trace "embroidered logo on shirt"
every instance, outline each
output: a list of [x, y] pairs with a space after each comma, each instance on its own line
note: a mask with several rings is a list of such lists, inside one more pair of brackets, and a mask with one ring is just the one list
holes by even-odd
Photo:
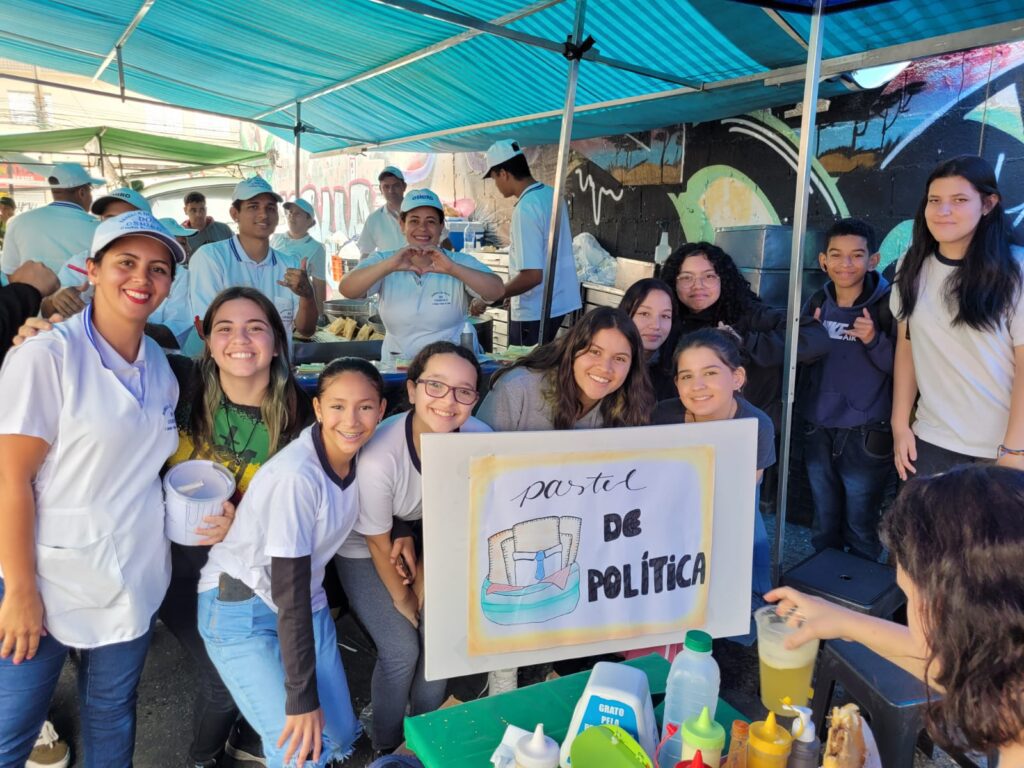
[[176, 430], [177, 428], [175, 417], [175, 411], [174, 406], [168, 405], [163, 405], [163, 416], [165, 419], [165, 431], [169, 431]]
[[448, 306], [452, 304], [451, 294], [441, 291], [437, 291], [432, 294], [432, 302], [433, 306]]

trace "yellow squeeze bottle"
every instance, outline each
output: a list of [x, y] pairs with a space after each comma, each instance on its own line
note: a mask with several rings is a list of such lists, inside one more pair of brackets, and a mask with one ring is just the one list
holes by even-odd
[[747, 768], [786, 768], [787, 761], [792, 747], [792, 736], [788, 730], [777, 724], [775, 713], [769, 711], [766, 720], [750, 723], [748, 734], [747, 755]]

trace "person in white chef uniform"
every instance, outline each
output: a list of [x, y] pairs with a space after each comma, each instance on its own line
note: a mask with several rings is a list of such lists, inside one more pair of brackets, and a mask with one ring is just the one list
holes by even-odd
[[9, 352], [0, 371], [0, 460], [0, 591], [0, 765], [22, 765], [29, 756], [44, 719], [69, 649], [77, 649], [83, 751], [80, 766], [130, 766], [134, 744], [136, 694], [155, 614], [169, 583], [169, 545], [163, 534], [164, 509], [159, 472], [179, 440], [173, 416], [179, 388], [159, 345], [144, 335], [145, 322], [169, 293], [177, 264], [185, 258], [182, 248], [156, 219], [141, 210], [115, 216], [97, 226], [87, 270], [96, 295], [86, 310]]

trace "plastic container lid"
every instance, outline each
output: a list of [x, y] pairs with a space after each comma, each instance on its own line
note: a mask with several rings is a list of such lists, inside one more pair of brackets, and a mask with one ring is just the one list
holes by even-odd
[[777, 724], [775, 713], [769, 710], [766, 720], [752, 723], [749, 728], [748, 744], [754, 749], [766, 754], [784, 756], [791, 750], [792, 742], [792, 737], [786, 729]]
[[705, 705], [699, 716], [690, 719], [681, 724], [680, 733], [684, 742], [699, 750], [721, 751], [724, 746], [726, 736], [724, 727], [711, 718], [709, 710]]
[[525, 768], [558, 768], [560, 757], [560, 749], [558, 743], [544, 734], [543, 724], [538, 724], [533, 734], [521, 737], [516, 745], [514, 753], [516, 764]]
[[685, 636], [684, 646], [688, 650], [700, 653], [710, 653], [712, 649], [712, 637], [707, 633], [700, 630], [688, 630]]

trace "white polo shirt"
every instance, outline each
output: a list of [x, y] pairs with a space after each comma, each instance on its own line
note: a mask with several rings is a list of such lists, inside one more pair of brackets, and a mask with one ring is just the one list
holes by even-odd
[[307, 270], [309, 275], [326, 282], [327, 267], [326, 260], [326, 251], [323, 244], [308, 234], [298, 239], [293, 238], [287, 233], [277, 233], [272, 236], [270, 243], [272, 248], [290, 258], [291, 262], [290, 267], [299, 268], [302, 259], [307, 258]]
[[[511, 224], [509, 254], [509, 278], [514, 279], [523, 269], [546, 269], [549, 228], [555, 191], [550, 187], [538, 182], [525, 189], [515, 205]], [[567, 207], [562, 200], [560, 206], [561, 223], [557, 248], [557, 258], [550, 316], [558, 317], [581, 308], [580, 284], [576, 272], [572, 248], [572, 238]], [[522, 322], [539, 320], [547, 276], [528, 292], [510, 298], [511, 319]]]
[[[945, 298], [945, 282], [961, 265], [934, 255], [925, 259], [918, 281], [918, 298], [909, 322], [912, 355], [919, 394], [913, 432], [924, 441], [955, 452], [977, 457], [995, 459], [998, 445], [1003, 442], [1007, 428], [1015, 373], [1014, 348], [1024, 345], [1024, 291], [1000, 320], [996, 330], [977, 330], [965, 325], [953, 325], [954, 312]], [[889, 299], [893, 314], [898, 316], [901, 306], [899, 290], [893, 290]], [[1012, 253], [1024, 265], [1024, 248], [1012, 247]]]
[[212, 548], [200, 575], [199, 592], [218, 587], [220, 574], [225, 573], [245, 583], [273, 610], [278, 611], [271, 597], [271, 566], [273, 557], [289, 558], [310, 557], [312, 611], [328, 606], [323, 581], [326, 567], [350, 533], [358, 514], [359, 501], [354, 463], [347, 478], [339, 478], [329, 464], [317, 423], [302, 431], [298, 437], [266, 462], [253, 477], [240, 504], [235, 521], [224, 540]]
[[[413, 415], [412, 411], [391, 416], [381, 423], [370, 442], [359, 453], [359, 473], [357, 481], [360, 498], [359, 514], [353, 530], [338, 552], [343, 557], [361, 559], [370, 558], [370, 553], [364, 536], [386, 533], [392, 529], [392, 519], [417, 520], [422, 519], [422, 483], [420, 462], [415, 450], [412, 431]], [[492, 428], [472, 415], [458, 431], [463, 433], [490, 432]]]
[[255, 262], [247, 255], [236, 234], [229, 239], [202, 246], [194, 253], [189, 263], [189, 295], [192, 315], [202, 318], [216, 295], [224, 289], [235, 286], [246, 286], [258, 289], [273, 302], [283, 321], [290, 341], [300, 298], [288, 288], [278, 284], [284, 277], [286, 271], [292, 264], [292, 260], [271, 248], [263, 262]]
[[34, 436], [50, 446], [34, 480], [36, 581], [44, 608], [44, 626], [57, 640], [72, 647], [91, 648], [132, 640], [146, 633], [170, 581], [169, 544], [163, 535], [164, 509], [159, 471], [178, 445], [174, 414], [179, 386], [157, 342], [145, 337], [135, 361], [127, 362], [91, 326], [91, 308], [10, 350], [0, 371], [0, 434]]
[[89, 250], [98, 220], [77, 205], [69, 202], [58, 201], [20, 214], [8, 221], [0, 265], [0, 270], [9, 275], [26, 261], [33, 260], [41, 262], [57, 273], [68, 259], [76, 253]]
[[[177, 264], [170, 292], [167, 298], [161, 303], [150, 317], [148, 323], [165, 325], [182, 345], [194, 326], [189, 297], [189, 273], [187, 268]], [[62, 288], [80, 286], [87, 281], [86, 261], [90, 252], [86, 250], [71, 257], [56, 274]], [[93, 289], [89, 288], [81, 297], [87, 303], [92, 301]]]
[[[366, 295], [379, 294], [379, 313], [387, 331], [382, 346], [382, 360], [389, 361], [396, 355], [403, 359], [412, 359], [426, 344], [442, 340], [458, 343], [467, 316], [470, 299], [479, 296], [465, 284], [453, 276], [436, 273], [428, 273], [421, 276], [411, 272], [391, 272], [369, 288]], [[493, 274], [489, 268], [473, 257], [460, 252], [444, 251], [455, 263], [489, 274]], [[366, 258], [356, 269], [361, 269], [382, 262], [391, 256], [393, 252], [377, 252]]]

